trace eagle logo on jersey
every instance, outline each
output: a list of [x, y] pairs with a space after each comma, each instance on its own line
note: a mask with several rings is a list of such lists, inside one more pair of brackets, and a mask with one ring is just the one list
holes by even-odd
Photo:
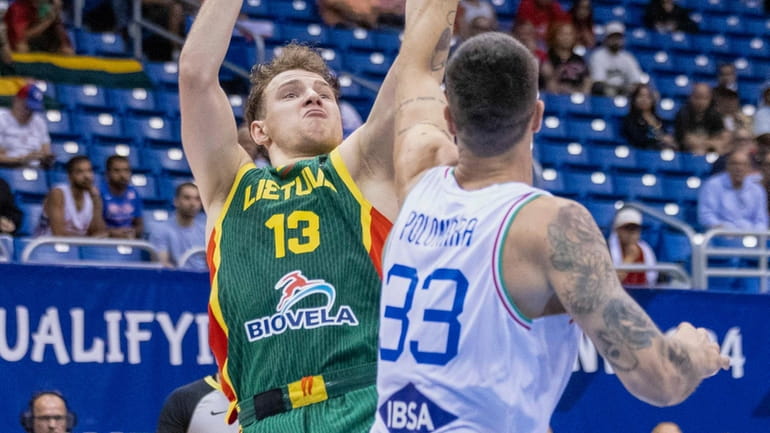
[[445, 410], [421, 393], [414, 384], [410, 383], [390, 396], [380, 407], [378, 412], [390, 433], [425, 433], [434, 431], [456, 420], [457, 416]]
[[325, 295], [327, 299], [326, 307], [329, 308], [334, 304], [336, 293], [333, 287], [325, 281], [321, 279], [308, 280], [300, 271], [294, 271], [281, 278], [275, 286], [275, 290], [281, 290], [283, 294], [276, 308], [279, 313], [283, 313], [292, 306], [308, 296], [319, 293]]
[[[254, 319], [244, 323], [247, 338], [251, 342], [283, 333], [288, 330], [311, 329], [328, 326], [356, 326], [360, 323], [349, 305], [341, 305], [335, 312], [336, 290], [333, 285], [322, 279], [315, 279], [307, 278], [299, 269], [286, 274], [278, 280], [274, 287], [281, 295], [276, 305], [276, 314]], [[291, 309], [303, 300], [318, 294], [325, 296], [325, 302], [321, 302], [314, 307]]]

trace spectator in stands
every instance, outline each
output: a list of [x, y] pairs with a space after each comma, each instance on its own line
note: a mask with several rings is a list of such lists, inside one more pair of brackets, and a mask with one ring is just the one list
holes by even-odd
[[359, 27], [371, 29], [375, 27], [377, 23], [378, 17], [374, 7], [373, 0], [317, 0], [319, 13], [322, 19], [328, 26], [348, 28], [353, 27]]
[[593, 90], [595, 94], [607, 96], [628, 95], [636, 84], [641, 83], [642, 71], [636, 59], [631, 53], [624, 49], [625, 37], [625, 27], [621, 22], [613, 21], [605, 26], [605, 36], [602, 46], [596, 49], [591, 56], [589, 67], [593, 84]]
[[719, 64], [717, 72], [717, 84], [714, 90], [721, 88], [725, 88], [737, 92], [739, 91], [736, 68], [734, 64], [729, 62]]
[[[657, 262], [656, 257], [651, 247], [641, 238], [642, 222], [642, 215], [638, 210], [631, 208], [624, 208], [617, 212], [613, 224], [613, 230], [608, 240], [608, 244], [614, 265], [633, 264], [642, 264], [653, 267]], [[624, 286], [650, 286], [657, 283], [658, 271], [636, 272], [618, 271], [618, 276]]]
[[[768, 197], [770, 197], [770, 152], [763, 152], [760, 157], [760, 163], [761, 183]], [[768, 212], [770, 212], [770, 200], [768, 200]]]
[[747, 151], [751, 157], [752, 167], [752, 172], [758, 171], [761, 160], [759, 149], [751, 131], [743, 128], [739, 128], [731, 132], [731, 139], [728, 140], [727, 153], [718, 157], [712, 164], [711, 169], [711, 175], [719, 173], [726, 169], [727, 156], [739, 149]]
[[14, 234], [21, 225], [22, 217], [22, 212], [17, 206], [12, 192], [7, 182], [0, 177], [0, 234]]
[[570, 15], [564, 11], [558, 1], [554, 0], [521, 0], [516, 15], [515, 21], [517, 25], [523, 22], [530, 22], [534, 27], [538, 48], [542, 49], [546, 49], [546, 36], [548, 28], [553, 24], [557, 22], [562, 22], [571, 21]]
[[675, 149], [676, 144], [672, 136], [666, 130], [662, 120], [656, 113], [657, 94], [646, 84], [640, 84], [635, 87], [630, 96], [630, 106], [629, 113], [623, 118], [621, 133], [631, 146], [642, 149], [652, 150]]
[[4, 22], [6, 23], [8, 40], [12, 51], [24, 53], [34, 51], [40, 51], [64, 54], [74, 54], [71, 42], [64, 26], [62, 14], [62, 0], [15, 0], [10, 5], [4, 16]]
[[566, 22], [557, 22], [548, 30], [548, 52], [546, 60], [542, 63], [540, 71], [541, 81], [548, 92], [555, 93], [580, 93], [589, 94], [591, 87], [591, 79], [587, 64], [583, 58], [574, 51], [577, 43], [577, 35], [573, 24]]
[[727, 156], [726, 171], [710, 177], [703, 184], [699, 192], [697, 213], [699, 222], [705, 229], [721, 228], [745, 230], [768, 230], [768, 214], [767, 195], [764, 189], [756, 179], [749, 177], [752, 170], [752, 161], [748, 149], [736, 149], [736, 150]]
[[725, 129], [722, 117], [714, 107], [712, 90], [710, 86], [704, 83], [695, 83], [687, 103], [680, 109], [675, 118], [675, 137], [680, 150], [686, 151], [696, 154], [701, 155], [711, 151], [721, 154], [726, 152], [730, 132]]
[[260, 168], [270, 166], [269, 156], [265, 147], [256, 144], [250, 134], [248, 127], [249, 126], [243, 125], [238, 128], [238, 142], [244, 149], [254, 162], [256, 166]]
[[534, 25], [528, 21], [523, 21], [515, 24], [512, 30], [512, 36], [530, 50], [541, 65], [546, 60], [547, 56], [546, 51], [540, 48], [537, 43]]
[[106, 160], [106, 180], [101, 186], [101, 195], [103, 203], [103, 217], [110, 237], [129, 239], [141, 238], [144, 233], [144, 227], [142, 215], [143, 206], [142, 201], [134, 187], [130, 183], [132, 173], [129, 161], [125, 156], [113, 155]]
[[495, 31], [498, 27], [497, 14], [492, 4], [486, 0], [463, 0], [458, 4], [457, 17], [457, 34], [461, 40], [466, 40], [475, 35], [488, 31]]
[[651, 433], [682, 433], [682, 432], [678, 425], [672, 422], [661, 422], [653, 429]]
[[569, 12], [577, 33], [577, 44], [587, 49], [592, 49], [596, 44], [596, 37], [594, 31], [594, 27], [593, 12], [591, 0], [575, 0], [573, 4], [572, 8]]
[[80, 155], [72, 158], [67, 162], [68, 183], [55, 185], [44, 200], [40, 224], [36, 233], [37, 235], [102, 237], [108, 235], [102, 215], [102, 202], [98, 188], [93, 184], [94, 176], [92, 165], [88, 157]]
[[13, 166], [49, 166], [54, 160], [50, 145], [50, 138], [45, 120], [39, 112], [43, 109], [43, 92], [33, 84], [26, 84], [17, 93], [13, 99], [10, 109], [0, 107], [0, 165]]
[[723, 123], [726, 130], [731, 132], [737, 129], [753, 129], [752, 118], [743, 113], [741, 109], [739, 96], [737, 92], [725, 87], [717, 87], [713, 89], [714, 107], [717, 112], [722, 116]]
[[[141, 0], [142, 6], [142, 14], [143, 18], [161, 27], [170, 33], [183, 38], [185, 21], [183, 4], [179, 1], [173, 0]], [[156, 34], [152, 34], [143, 38], [142, 42], [144, 55], [151, 61], [169, 61], [173, 59], [177, 56], [181, 46], [175, 42]]]
[[[180, 185], [176, 188], [174, 202], [175, 210], [174, 218], [171, 218], [163, 224], [154, 225], [150, 232], [150, 242], [155, 246], [159, 253], [161, 261], [166, 267], [177, 267], [181, 266], [180, 260], [186, 252], [194, 248], [204, 247], [205, 239], [205, 219], [201, 213], [202, 207], [201, 201], [197, 186], [192, 183], [188, 182]], [[204, 257], [199, 254], [191, 257], [184, 267], [185, 269], [206, 270], [207, 266]]]
[[35, 393], [30, 399], [26, 409], [21, 413], [20, 418], [21, 424], [24, 430], [29, 433], [60, 433], [71, 432], [76, 424], [76, 415], [70, 411], [67, 402], [64, 397], [59, 391], [50, 390]]
[[753, 131], [760, 149], [770, 149], [770, 84], [762, 90], [757, 110], [754, 115], [754, 122]]
[[698, 32], [698, 26], [689, 16], [690, 11], [676, 4], [674, 0], [650, 0], [645, 10], [644, 17], [644, 23], [646, 27], [662, 32], [673, 32], [680, 31], [690, 33], [694, 33]]

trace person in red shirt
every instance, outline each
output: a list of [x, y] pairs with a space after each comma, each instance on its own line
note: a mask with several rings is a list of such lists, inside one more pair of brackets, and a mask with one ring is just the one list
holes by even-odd
[[62, 0], [15, 0], [9, 7], [5, 14], [4, 19], [7, 29], [8, 40], [12, 51], [17, 52], [43, 51], [64, 54], [73, 54], [74, 50], [65, 29], [61, 15], [62, 7]]
[[[656, 257], [652, 249], [645, 241], [641, 240], [642, 215], [638, 210], [631, 208], [623, 208], [616, 214], [613, 224], [613, 231], [608, 240], [608, 244], [614, 265], [638, 264], [651, 265], [656, 265]], [[623, 286], [644, 286], [648, 287], [657, 284], [658, 271], [636, 272], [618, 271], [619, 278]]]
[[546, 36], [549, 26], [556, 22], [567, 22], [571, 21], [570, 15], [564, 11], [558, 2], [553, 0], [522, 0], [516, 15], [516, 23], [529, 22], [535, 27], [539, 48], [545, 49], [546, 45]]

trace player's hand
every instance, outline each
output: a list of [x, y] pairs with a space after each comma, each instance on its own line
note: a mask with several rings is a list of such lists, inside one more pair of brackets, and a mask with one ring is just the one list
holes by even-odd
[[721, 354], [719, 346], [716, 342], [712, 341], [706, 329], [702, 328], [696, 328], [691, 324], [687, 322], [682, 322], [677, 328], [672, 337], [680, 341], [690, 348], [690, 353], [692, 365], [699, 377], [709, 377], [714, 375], [721, 369], [727, 370], [730, 366], [730, 362], [729, 358]]

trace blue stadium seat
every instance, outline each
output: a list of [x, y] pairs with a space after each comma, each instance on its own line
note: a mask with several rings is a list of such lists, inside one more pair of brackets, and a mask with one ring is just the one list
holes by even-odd
[[119, 112], [125, 113], [154, 114], [159, 114], [164, 112], [157, 105], [153, 91], [149, 89], [138, 88], [132, 89], [121, 89], [115, 88], [109, 90], [110, 98], [116, 106]]
[[659, 262], [671, 262], [685, 265], [685, 269], [688, 269], [692, 253], [691, 245], [687, 236], [679, 232], [675, 232], [664, 230], [661, 233], [660, 243], [656, 254]]
[[48, 192], [48, 183], [44, 170], [33, 168], [0, 168], [0, 178], [3, 178], [8, 184], [13, 192], [20, 198], [33, 200], [36, 199], [42, 200]]
[[694, 45], [700, 48], [704, 52], [712, 54], [720, 54], [727, 55], [731, 54], [732, 49], [731, 44], [731, 39], [721, 34], [714, 35], [693, 35]]
[[567, 190], [563, 176], [558, 170], [551, 168], [545, 168], [540, 175], [535, 177], [534, 182], [535, 186], [550, 192], [556, 195], [562, 196], [566, 194], [571, 194], [571, 192]]
[[637, 163], [636, 156], [637, 150], [627, 145], [607, 146], [593, 145], [595, 146], [588, 146], [588, 151], [589, 159], [595, 166], [600, 168], [605, 171], [619, 170], [630, 171], [638, 171], [644, 168]]
[[679, 203], [689, 201], [691, 204], [697, 202], [698, 198], [698, 194], [701, 184], [701, 179], [695, 176], [686, 177], [680, 176], [663, 176], [661, 181], [663, 188], [670, 197], [676, 198]]
[[660, 49], [670, 53], [673, 55], [676, 53], [690, 53], [701, 52], [704, 50], [696, 46], [692, 39], [692, 35], [682, 32], [675, 32], [671, 33], [654, 33], [653, 39], [656, 43], [656, 46]]
[[675, 77], [658, 77], [654, 80], [656, 88], [662, 96], [666, 96], [675, 99], [679, 99], [684, 98], [690, 95], [692, 89], [693, 81], [685, 75], [679, 75]]
[[672, 74], [677, 70], [673, 57], [665, 51], [659, 50], [660, 51], [645, 53], [641, 53], [635, 54], [639, 63], [645, 71], [662, 72]]
[[671, 201], [669, 196], [664, 191], [660, 180], [657, 175], [649, 174], [618, 174], [614, 176], [614, 191], [618, 194], [632, 200], [637, 199], [661, 201], [667, 200]]
[[496, 12], [498, 16], [509, 18], [514, 18], [518, 9], [519, 5], [519, 0], [492, 0], [491, 2], [494, 7]]
[[167, 117], [174, 118], [179, 118], [180, 114], [179, 97], [178, 93], [175, 91], [160, 91], [155, 93], [155, 96], [158, 107], [162, 109], [165, 113]]
[[284, 20], [318, 22], [318, 13], [314, 0], [278, 0], [271, 2], [270, 8], [274, 17]]
[[[65, 243], [58, 243], [54, 244], [46, 244], [38, 246], [34, 249], [29, 257], [29, 262], [40, 263], [50, 263], [54, 264], [59, 263], [76, 261], [80, 260], [79, 247], [74, 245], [70, 245]], [[20, 259], [25, 247], [35, 238], [27, 238], [17, 237], [15, 249]]]
[[586, 119], [569, 119], [567, 127], [570, 131], [582, 140], [587, 140], [593, 142], [613, 143], [617, 141], [617, 137], [614, 125], [600, 118], [590, 120]]
[[192, 178], [188, 176], [176, 176], [168, 175], [160, 178], [158, 184], [158, 188], [159, 196], [170, 203], [174, 201], [173, 200], [175, 195], [176, 188], [180, 185], [184, 183], [191, 182], [195, 182]]
[[191, 171], [182, 149], [178, 148], [158, 149], [145, 149], [144, 159], [148, 161], [154, 173], [159, 173], [191, 176]]
[[570, 137], [577, 139], [574, 134], [568, 136], [566, 123], [556, 116], [545, 116], [541, 129], [536, 136], [536, 140], [539, 138], [566, 139], [569, 141]]
[[656, 112], [659, 117], [666, 122], [673, 122], [681, 107], [681, 103], [674, 99], [667, 97], [660, 99], [657, 103], [656, 108]]
[[587, 118], [594, 118], [595, 116], [592, 106], [592, 98], [581, 93], [572, 93], [564, 102], [564, 109], [566, 114], [572, 118], [578, 117]]
[[69, 111], [49, 110], [45, 114], [46, 122], [50, 136], [54, 139], [65, 139], [82, 138], [79, 132], [72, 127]]
[[763, 35], [767, 35], [770, 31], [770, 20], [765, 16], [761, 17], [755, 17], [757, 18], [747, 20], [746, 26], [750, 33], [759, 37]]
[[156, 207], [154, 208], [145, 206], [142, 214], [144, 223], [147, 231], [152, 231], [147, 229], [148, 226], [151, 226], [165, 223], [169, 218], [173, 216], [173, 211], [167, 208], [163, 207]]
[[645, 168], [648, 172], [657, 174], [666, 173], [687, 173], [691, 171], [682, 167], [682, 153], [671, 150], [655, 151], [657, 150], [636, 150], [636, 159], [639, 166]]
[[271, 2], [270, 0], [245, 0], [242, 5], [241, 12], [247, 15], [252, 18], [272, 18], [273, 16], [269, 6]]
[[749, 37], [745, 38], [740, 38], [735, 41], [734, 47], [736, 55], [750, 57], [748, 58], [763, 59], [767, 59], [770, 54], [770, 45], [761, 37]]
[[43, 208], [42, 202], [31, 202], [19, 201], [18, 206], [23, 213], [22, 222], [20, 228], [18, 229], [17, 236], [30, 236], [35, 234], [35, 231], [39, 224]]
[[125, 132], [122, 124], [121, 117], [108, 113], [83, 113], [74, 116], [74, 125], [80, 133], [79, 135], [91, 138], [92, 139], [96, 137], [118, 141], [124, 141], [130, 138]]
[[712, 169], [712, 163], [710, 163], [704, 155], [697, 155], [685, 152], [682, 152], [678, 154], [682, 161], [681, 166], [688, 173], [700, 177], [708, 176]]
[[179, 130], [179, 126], [175, 120], [159, 116], [145, 117], [147, 116], [137, 117], [130, 116], [124, 119], [126, 130], [133, 132], [133, 138], [139, 142], [151, 144], [178, 145], [181, 141]]
[[109, 99], [107, 90], [105, 88], [89, 84], [83, 85], [75, 85], [57, 84], [57, 94], [59, 98], [59, 102], [63, 103], [71, 110], [75, 109], [79, 110], [97, 112], [114, 112], [117, 106]]
[[324, 48], [320, 50], [321, 56], [326, 62], [329, 67], [334, 71], [339, 71], [344, 69], [344, 59], [342, 50], [337, 50], [330, 48]]
[[580, 197], [587, 198], [610, 198], [615, 199], [619, 197], [615, 192], [611, 178], [609, 173], [598, 171], [593, 172], [573, 171], [563, 172], [565, 187], [568, 191]]
[[154, 175], [142, 173], [134, 173], [131, 178], [131, 182], [138, 194], [145, 204], [161, 202], [165, 202], [165, 199], [159, 195], [156, 177]]
[[149, 254], [142, 249], [125, 246], [111, 245], [100, 246], [92, 245], [84, 245], [79, 247], [80, 253], [80, 258], [85, 261], [111, 262], [122, 263], [136, 263], [149, 261]]
[[726, 15], [722, 13], [704, 13], [700, 25], [700, 29], [705, 33], [717, 33], [740, 34], [751, 34], [747, 24], [743, 22], [741, 16], [733, 14]]
[[401, 43], [401, 34], [396, 31], [379, 30], [381, 31], [374, 31], [375, 49], [390, 54], [396, 54], [399, 50]]
[[328, 39], [326, 26], [316, 23], [297, 23], [286, 23], [281, 26], [281, 37], [287, 41], [297, 40], [296, 41], [311, 43], [317, 45], [323, 45], [327, 43]]
[[691, 77], [698, 76], [702, 79], [712, 80], [716, 75], [716, 71], [717, 65], [715, 61], [712, 57], [702, 54], [693, 55], [684, 53], [675, 57], [674, 60], [677, 70]]
[[615, 205], [616, 201], [591, 200], [584, 203], [585, 207], [589, 211], [604, 234], [608, 235], [611, 230], [613, 220], [617, 211]]
[[606, 118], [618, 118], [625, 117], [628, 113], [629, 109], [628, 104], [628, 98], [621, 96], [612, 98], [601, 96], [592, 96], [591, 99], [592, 110], [597, 117]]
[[174, 90], [178, 89], [178, 65], [174, 62], [143, 62], [143, 69], [150, 79], [155, 85], [165, 89]]
[[141, 171], [145, 170], [141, 160], [140, 151], [137, 147], [123, 143], [121, 144], [115, 144], [103, 145], [95, 144], [90, 146], [88, 154], [95, 171], [101, 172], [106, 170], [106, 161], [110, 156], [119, 155], [128, 158], [132, 170]]
[[539, 162], [545, 166], [561, 168], [565, 166], [582, 167], [587, 167], [598, 170], [599, 166], [593, 165], [589, 158], [588, 151], [585, 147], [578, 143], [561, 144], [541, 143], [538, 145], [539, 151]]
[[634, 52], [649, 51], [655, 51], [660, 49], [660, 45], [657, 45], [651, 31], [644, 28], [636, 28], [626, 32], [626, 42], [629, 49]]
[[364, 53], [351, 52], [346, 55], [346, 60], [347, 66], [353, 73], [366, 73], [384, 77], [393, 61], [394, 59], [380, 52]]
[[55, 162], [60, 165], [64, 165], [73, 157], [77, 155], [83, 155], [87, 153], [88, 145], [85, 140], [57, 140], [51, 142], [51, 149], [55, 157]]
[[118, 34], [110, 32], [100, 33], [94, 33], [80, 29], [75, 31], [75, 41], [78, 53], [95, 56], [114, 57], [124, 57], [129, 55], [126, 44], [122, 36]]
[[374, 51], [376, 46], [374, 33], [364, 29], [332, 29], [331, 31], [330, 42], [340, 49], [346, 50], [351, 48], [366, 51]]

